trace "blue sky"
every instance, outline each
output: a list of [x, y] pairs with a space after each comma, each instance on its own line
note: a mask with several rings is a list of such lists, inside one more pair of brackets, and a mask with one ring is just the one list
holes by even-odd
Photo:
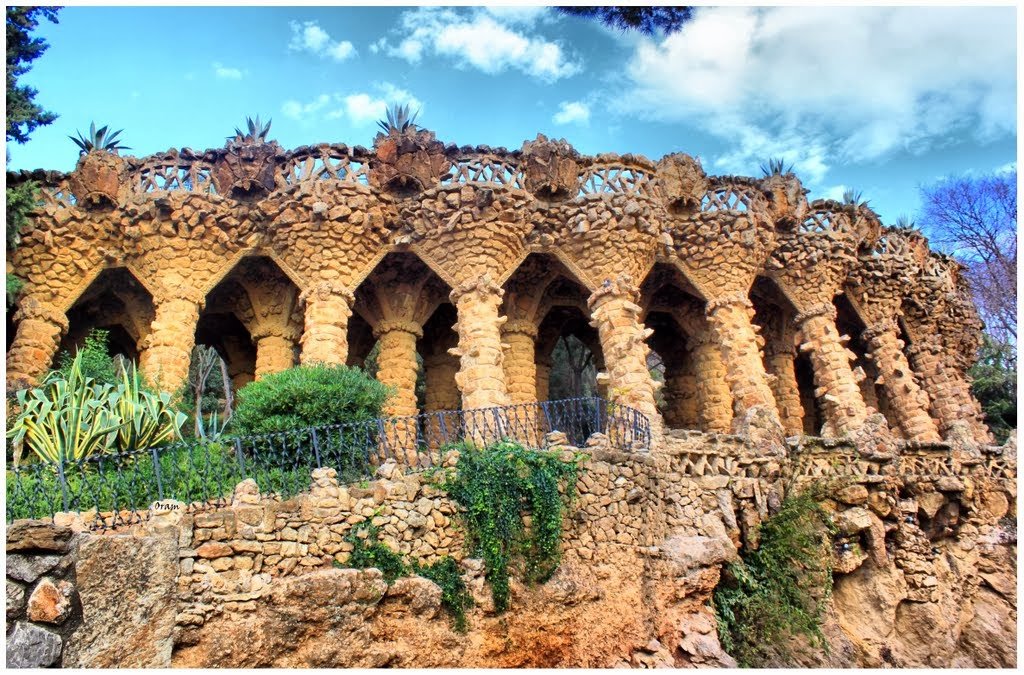
[[655, 159], [680, 150], [700, 157], [708, 173], [759, 175], [759, 165], [770, 157], [785, 157], [815, 197], [838, 197], [846, 187], [858, 188], [888, 224], [919, 209], [918, 186], [948, 174], [1002, 170], [1016, 163], [1016, 8], [894, 7], [866, 8], [777, 7], [756, 9], [729, 6], [699, 9], [696, 19], [677, 35], [650, 38], [608, 30], [596, 23], [562, 16], [544, 8], [344, 7], [66, 7], [57, 26], [44, 22], [37, 33], [51, 44], [22, 81], [39, 89], [38, 102], [61, 116], [53, 125], [36, 130], [27, 145], [10, 145], [10, 168], [73, 169], [78, 152], [67, 136], [95, 121], [117, 129], [138, 157], [173, 147], [219, 147], [248, 114], [274, 118], [270, 136], [287, 148], [327, 141], [369, 146], [386, 103], [403, 102], [421, 110], [418, 121], [447, 143], [516, 147], [539, 132], [567, 140], [583, 153], [633, 152]]

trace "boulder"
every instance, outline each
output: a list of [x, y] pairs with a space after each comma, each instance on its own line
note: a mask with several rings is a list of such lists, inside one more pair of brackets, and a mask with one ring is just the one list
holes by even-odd
[[6, 573], [9, 578], [28, 583], [34, 582], [41, 576], [56, 568], [61, 561], [61, 556], [55, 555], [43, 555], [33, 556], [12, 554], [7, 556], [6, 565]]
[[60, 553], [65, 553], [69, 550], [69, 546], [73, 532], [70, 528], [55, 525], [39, 521], [17, 521], [8, 528], [6, 549], [7, 553], [27, 551], [36, 551]]
[[42, 668], [52, 666], [58, 662], [61, 655], [62, 641], [60, 636], [44, 628], [23, 622], [18, 622], [13, 630], [7, 638], [6, 649], [6, 665], [10, 668]]
[[75, 590], [72, 584], [66, 581], [55, 581], [49, 578], [43, 578], [36, 586], [29, 599], [27, 609], [27, 615], [30, 621], [55, 624], [59, 625], [66, 621], [72, 610], [72, 598]]

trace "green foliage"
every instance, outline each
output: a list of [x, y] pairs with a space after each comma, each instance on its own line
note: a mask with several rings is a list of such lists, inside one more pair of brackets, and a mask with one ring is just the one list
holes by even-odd
[[767, 162], [760, 165], [760, 169], [765, 177], [775, 176], [776, 175], [780, 176], [792, 172], [792, 165], [787, 166], [782, 158], [770, 158]]
[[7, 221], [6, 230], [6, 242], [7, 250], [13, 252], [19, 243], [21, 233], [29, 221], [30, 215], [37, 205], [37, 197], [38, 185], [33, 181], [25, 181], [13, 187], [6, 187], [6, 197], [7, 201], [6, 208]]
[[386, 120], [378, 120], [377, 124], [382, 129], [385, 134], [389, 134], [393, 132], [400, 133], [404, 133], [408, 131], [415, 131], [417, 127], [415, 120], [418, 114], [418, 111], [410, 116], [410, 110], [408, 104], [404, 106], [395, 104], [390, 108], [386, 110]]
[[367, 520], [354, 526], [344, 541], [353, 545], [354, 549], [350, 554], [348, 566], [359, 569], [372, 568], [378, 568], [383, 574], [384, 579], [389, 585], [398, 578], [409, 573], [409, 568], [401, 554], [394, 552], [379, 540], [379, 528], [373, 525], [371, 521]]
[[66, 350], [59, 355], [59, 365], [56, 372], [66, 379], [68, 378], [74, 363], [78, 362], [84, 376], [92, 379], [101, 384], [116, 384], [119, 380], [118, 373], [114, 361], [108, 350], [108, 331], [94, 328], [86, 336], [81, 346], [77, 348], [74, 357]]
[[34, 101], [37, 90], [26, 85], [18, 85], [18, 78], [30, 70], [30, 63], [42, 55], [48, 47], [46, 40], [31, 37], [30, 33], [36, 29], [41, 17], [57, 24], [57, 7], [15, 7], [7, 6], [6, 15], [7, 92], [6, 97], [6, 140], [21, 143], [27, 142], [31, 133], [38, 127], [52, 123], [58, 117], [53, 113], [45, 110]]
[[97, 130], [95, 122], [90, 123], [89, 135], [84, 136], [80, 131], [76, 131], [78, 137], [68, 136], [80, 149], [80, 154], [86, 154], [95, 150], [110, 152], [115, 153], [121, 150], [132, 149], [127, 146], [123, 146], [117, 136], [124, 130], [119, 130], [108, 135], [108, 126], [104, 126]]
[[6, 304], [8, 309], [15, 305], [19, 295], [24, 286], [23, 280], [11, 273], [6, 273]]
[[573, 334], [558, 338], [551, 355], [552, 364], [549, 379], [549, 400], [555, 400], [595, 396], [597, 391], [596, 377], [597, 371], [591, 350]]
[[380, 417], [383, 406], [391, 392], [389, 388], [357, 369], [339, 365], [316, 365], [296, 367], [269, 375], [239, 390], [239, 401], [233, 420], [234, 430], [241, 435], [259, 434], [370, 420]]
[[246, 123], [247, 133], [236, 126], [234, 140], [237, 141], [253, 143], [262, 143], [266, 141], [273, 120], [270, 120], [264, 125], [261, 120], [260, 116], [256, 116], [255, 120], [249, 117], [246, 118]]
[[[483, 558], [496, 609], [500, 612], [508, 609], [510, 567], [515, 559], [521, 557], [524, 564], [524, 576], [527, 582], [544, 582], [557, 569], [561, 556], [560, 540], [564, 510], [567, 501], [558, 490], [560, 482], [565, 481], [567, 494], [572, 495], [578, 473], [578, 464], [561, 460], [557, 453], [528, 449], [514, 442], [502, 441], [481, 449], [462, 446], [455, 470], [446, 474], [441, 485], [464, 510], [468, 544], [473, 554]], [[525, 527], [523, 513], [531, 515], [530, 528]]]
[[379, 540], [380, 530], [370, 521], [364, 521], [354, 526], [345, 540], [354, 546], [347, 564], [335, 562], [334, 566], [343, 568], [348, 567], [359, 569], [374, 568], [381, 570], [384, 580], [389, 584], [410, 573], [419, 575], [436, 583], [442, 590], [441, 604], [452, 616], [454, 630], [464, 633], [467, 629], [466, 610], [473, 606], [473, 601], [455, 559], [445, 556], [430, 565], [422, 565], [417, 560], [410, 563], [400, 554], [393, 551]]
[[108, 405], [113, 387], [109, 384], [99, 384], [83, 373], [81, 358], [75, 358], [66, 377], [53, 373], [41, 387], [22, 390], [16, 394], [20, 411], [7, 432], [7, 438], [16, 443], [25, 443], [41, 460], [51, 463], [84, 459], [111, 446], [116, 438], [121, 421]]
[[979, 351], [979, 359], [969, 372], [973, 380], [971, 387], [972, 392], [981, 405], [986, 417], [986, 422], [999, 443], [1003, 443], [1017, 426], [1016, 400], [1017, 378], [1015, 351], [1011, 345], [1000, 344], [987, 334], [983, 334], [983, 344]]
[[831, 570], [830, 535], [835, 531], [830, 518], [820, 505], [827, 488], [819, 486], [786, 498], [777, 513], [760, 523], [760, 548], [744, 553], [741, 560], [729, 565], [713, 597], [722, 645], [744, 667], [770, 665], [791, 665], [793, 653], [792, 638], [800, 636], [807, 638], [812, 646], [829, 649], [821, 629], [823, 610], [832, 586]]
[[444, 556], [432, 565], [424, 566], [414, 562], [413, 569], [415, 573], [436, 583], [442, 590], [442, 606], [452, 615], [454, 631], [464, 633], [469, 629], [465, 612], [473, 606], [473, 598], [466, 585], [458, 565], [454, 559]]

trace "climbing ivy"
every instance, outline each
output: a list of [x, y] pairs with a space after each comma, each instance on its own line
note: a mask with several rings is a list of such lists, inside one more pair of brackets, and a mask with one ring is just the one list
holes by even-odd
[[713, 598], [722, 645], [744, 668], [771, 665], [792, 665], [794, 653], [794, 637], [805, 636], [811, 646], [829, 650], [821, 628], [823, 610], [832, 588], [830, 541], [835, 528], [827, 512], [821, 506], [827, 487], [815, 486], [785, 499], [777, 513], [762, 522], [759, 529], [759, 548], [743, 554], [741, 559], [727, 567]]
[[[510, 565], [519, 558], [524, 562], [524, 577], [527, 582], [544, 582], [557, 570], [561, 555], [560, 541], [563, 516], [568, 499], [559, 492], [559, 484], [565, 480], [567, 496], [573, 494], [578, 472], [578, 462], [561, 460], [558, 453], [529, 449], [511, 441], [502, 441], [481, 449], [468, 446], [461, 447], [457, 465], [443, 477], [440, 485], [463, 509], [468, 545], [472, 555], [482, 556], [485, 566], [485, 577], [490, 585], [496, 610], [500, 612], [508, 609]], [[530, 526], [526, 526], [524, 515], [530, 515]]]
[[423, 565], [417, 561], [408, 562], [404, 556], [391, 550], [379, 539], [380, 529], [369, 521], [364, 521], [355, 525], [344, 540], [354, 546], [347, 564], [334, 563], [335, 567], [364, 569], [373, 567], [381, 570], [384, 579], [389, 585], [402, 576], [416, 574], [432, 581], [442, 589], [441, 606], [452, 616], [453, 628], [458, 632], [465, 633], [468, 627], [466, 611], [473, 606], [473, 600], [455, 560], [446, 555], [431, 565]]

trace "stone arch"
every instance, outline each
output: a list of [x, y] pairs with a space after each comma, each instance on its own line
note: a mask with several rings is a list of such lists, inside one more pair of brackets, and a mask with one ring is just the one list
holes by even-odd
[[[428, 263], [412, 251], [391, 251], [382, 256], [354, 292], [353, 316], [360, 319], [355, 322], [356, 344], [350, 348], [354, 360], [361, 358], [364, 364], [369, 353], [375, 355], [377, 379], [396, 390], [386, 405], [386, 414], [398, 417], [415, 415], [424, 409], [430, 386], [448, 387], [448, 381], [433, 377], [427, 382], [425, 363], [427, 356], [437, 356], [440, 349], [432, 341], [448, 339], [441, 326], [432, 326], [433, 333], [427, 334], [424, 329], [442, 304], [447, 304], [452, 288]], [[444, 368], [450, 369], [451, 362], [445, 359]], [[446, 325], [450, 332], [453, 319]], [[438, 393], [445, 399], [445, 392]]]
[[155, 313], [153, 296], [132, 271], [125, 267], [114, 267], [99, 270], [66, 311], [68, 329], [60, 341], [55, 360], [61, 352], [73, 353], [83, 342], [92, 329], [102, 329], [108, 331], [108, 348], [113, 355], [120, 355], [137, 362], [145, 340], [150, 331]]
[[229, 375], [234, 383], [244, 383], [294, 366], [298, 359], [298, 340], [302, 332], [303, 316], [299, 301], [300, 288], [275, 260], [265, 255], [246, 255], [237, 259], [234, 264], [207, 293], [196, 326], [196, 342], [214, 347], [227, 363]]

